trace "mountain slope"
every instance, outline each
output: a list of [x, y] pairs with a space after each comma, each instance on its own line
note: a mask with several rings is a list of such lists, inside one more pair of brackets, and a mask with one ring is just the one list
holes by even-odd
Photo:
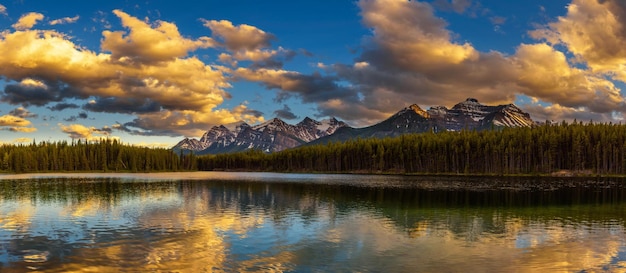
[[274, 152], [295, 147], [334, 133], [337, 129], [346, 126], [345, 123], [334, 118], [318, 121], [307, 117], [295, 125], [289, 124], [280, 119], [276, 118], [257, 125], [251, 126], [243, 122], [239, 122], [232, 124], [222, 125], [213, 127], [203, 134], [200, 140], [186, 138], [173, 147], [174, 150], [180, 150], [193, 151], [197, 154], [210, 154], [227, 153], [243, 151], [250, 149], [257, 149], [266, 152]]
[[236, 152], [252, 149], [257, 149], [266, 152], [275, 152], [299, 146], [305, 144], [318, 144], [332, 142], [343, 142], [354, 138], [391, 137], [409, 133], [413, 133], [470, 130], [485, 130], [504, 127], [527, 127], [535, 124], [529, 115], [513, 104], [492, 106], [480, 104], [476, 99], [469, 98], [449, 109], [444, 106], [437, 106], [424, 110], [415, 104], [405, 108], [380, 123], [365, 128], [353, 128], [334, 118], [318, 121], [307, 117], [295, 125], [289, 124], [278, 118], [273, 119], [257, 125], [251, 126], [244, 122], [215, 126], [203, 134], [200, 140], [185, 138], [172, 149], [192, 151], [197, 154], [212, 154]]
[[476, 99], [469, 98], [449, 109], [443, 106], [431, 107], [427, 112], [416, 105], [412, 105], [399, 111], [386, 120], [374, 125], [363, 128], [342, 128], [332, 135], [310, 142], [311, 145], [332, 142], [342, 142], [353, 138], [392, 137], [407, 133], [415, 133], [469, 130], [482, 130], [505, 127], [528, 127], [534, 124], [529, 114], [524, 112], [513, 104], [493, 106], [480, 104]]

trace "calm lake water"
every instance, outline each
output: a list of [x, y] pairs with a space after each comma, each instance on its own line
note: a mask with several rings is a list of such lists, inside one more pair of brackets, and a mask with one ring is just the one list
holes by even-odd
[[625, 272], [626, 268], [626, 181], [619, 179], [435, 177], [195, 172], [191, 173], [126, 174], [60, 174], [0, 176], [0, 272], [329, 272]]

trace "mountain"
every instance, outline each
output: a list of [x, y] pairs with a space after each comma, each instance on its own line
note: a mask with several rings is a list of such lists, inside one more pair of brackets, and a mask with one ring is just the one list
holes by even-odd
[[439, 132], [446, 131], [477, 130], [484, 130], [493, 128], [512, 127], [528, 127], [535, 124], [528, 113], [524, 112], [513, 104], [493, 106], [483, 105], [473, 98], [469, 98], [449, 109], [444, 106], [438, 106], [432, 107], [426, 111], [414, 104], [401, 110], [386, 120], [372, 126], [361, 128], [342, 127], [332, 135], [310, 142], [310, 144], [320, 144], [339, 141], [340, 142], [355, 138], [392, 137], [407, 133]]
[[424, 110], [415, 104], [405, 108], [380, 123], [365, 128], [353, 128], [334, 118], [318, 121], [307, 117], [295, 125], [289, 124], [278, 118], [253, 126], [241, 122], [211, 127], [199, 140], [186, 138], [177, 144], [173, 149], [193, 151], [197, 154], [214, 154], [244, 151], [248, 149], [256, 149], [268, 152], [275, 152], [299, 146], [305, 144], [319, 144], [338, 141], [342, 142], [353, 138], [390, 137], [411, 133], [471, 130], [483, 130], [506, 127], [528, 127], [535, 124], [528, 114], [512, 104], [492, 106], [480, 104], [475, 98], [469, 98], [449, 109], [444, 106], [437, 106]]
[[201, 136], [200, 140], [186, 138], [173, 147], [174, 150], [184, 150], [193, 151], [197, 154], [212, 154], [236, 152], [252, 149], [256, 149], [268, 152], [274, 152], [299, 146], [317, 139], [333, 134], [338, 128], [347, 126], [345, 123], [334, 118], [318, 121], [307, 117], [300, 122], [294, 125], [289, 124], [278, 118], [275, 118], [263, 123], [257, 125], [251, 126], [244, 122], [240, 122], [212, 127]]

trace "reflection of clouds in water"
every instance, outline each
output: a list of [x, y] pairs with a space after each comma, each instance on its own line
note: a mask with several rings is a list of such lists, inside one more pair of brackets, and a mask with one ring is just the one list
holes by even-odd
[[[49, 199], [45, 202], [30, 202], [39, 195], [12, 201], [0, 200], [0, 239], [8, 238], [9, 251], [24, 262], [2, 264], [20, 270], [24, 264], [36, 264], [42, 270], [75, 272], [82, 271], [116, 271], [130, 268], [140, 271], [171, 271], [194, 272], [211, 271], [268, 272], [321, 270], [358, 271], [423, 271], [430, 272], [453, 271], [478, 272], [496, 268], [500, 271], [532, 272], [537, 271], [601, 271], [607, 268], [617, 272], [625, 240], [623, 219], [607, 222], [603, 219], [616, 219], [616, 215], [591, 217], [596, 207], [579, 219], [576, 214], [560, 215], [560, 210], [538, 212], [501, 208], [447, 208], [418, 202], [424, 195], [415, 195], [415, 204], [400, 198], [393, 192], [385, 192], [385, 198], [379, 198], [381, 191], [349, 188], [325, 188], [321, 185], [268, 184], [257, 182], [246, 184], [231, 181], [211, 184], [200, 181], [181, 183], [129, 183], [114, 186], [119, 190], [114, 194], [84, 194], [83, 184], [65, 198]], [[28, 234], [19, 240], [11, 236], [19, 233], [17, 226], [30, 227], [20, 231]], [[36, 217], [45, 213], [51, 220]], [[355, 202], [355, 192], [361, 199]]]
[[15, 202], [0, 202], [0, 230], [3, 230], [20, 233], [23, 232], [27, 232], [31, 226], [32, 222], [32, 218], [36, 208], [31, 204], [30, 200], [22, 199]]
[[[443, 221], [434, 222], [426, 221], [419, 222], [412, 228], [405, 230], [405, 235], [399, 228], [387, 225], [390, 220], [364, 212], [336, 222], [321, 239], [329, 244], [325, 245], [313, 243], [297, 247], [299, 260], [312, 253], [320, 253], [320, 249], [327, 248], [327, 255], [310, 264], [325, 264], [331, 268], [341, 268], [358, 270], [375, 269], [402, 270], [403, 266], [417, 272], [482, 272], [496, 269], [501, 272], [538, 272], [604, 271], [606, 268], [617, 269], [620, 264], [613, 264], [615, 259], [619, 259], [620, 251], [624, 244], [624, 233], [613, 232], [614, 227], [608, 227], [603, 223], [586, 223], [589, 225], [564, 225], [563, 222], [514, 219], [505, 223], [506, 233], [492, 233], [484, 231], [477, 234], [470, 229], [487, 229], [479, 226], [479, 221], [471, 221], [464, 223], [471, 228], [459, 233], [450, 229]], [[346, 256], [345, 260], [337, 259], [327, 262], [324, 258]], [[526, 240], [531, 242], [524, 246], [517, 245], [519, 240]]]
[[[230, 271], [271, 271], [281, 272], [289, 269], [290, 252], [283, 251], [270, 256], [256, 255], [235, 263], [230, 260], [231, 248], [225, 233], [239, 234], [244, 239], [249, 230], [263, 225], [267, 214], [257, 208], [245, 214], [236, 213], [241, 210], [238, 203], [210, 202], [210, 195], [204, 191], [196, 195], [188, 194], [158, 194], [142, 195], [138, 198], [148, 202], [138, 210], [136, 202], [120, 202], [115, 211], [130, 211], [124, 216], [133, 218], [133, 227], [119, 227], [121, 233], [119, 237], [109, 241], [96, 241], [92, 246], [85, 248], [78, 248], [66, 259], [70, 261], [55, 266], [55, 270], [66, 271], [90, 270], [97, 271], [115, 271], [128, 267], [142, 271], [218, 272], [226, 268]], [[98, 211], [100, 204], [93, 200], [87, 200], [76, 206], [68, 206], [66, 211], [77, 212], [91, 212], [80, 214], [86, 217]], [[163, 206], [157, 206], [156, 200], [169, 201]], [[173, 196], [179, 197], [175, 200], [168, 198]], [[84, 257], [91, 257], [87, 262]], [[75, 212], [72, 216], [79, 217]]]

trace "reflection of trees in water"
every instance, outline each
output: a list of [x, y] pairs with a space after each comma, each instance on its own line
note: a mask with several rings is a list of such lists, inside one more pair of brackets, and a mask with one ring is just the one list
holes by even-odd
[[[571, 269], [586, 268], [594, 264], [607, 264], [623, 243], [625, 213], [622, 206], [626, 191], [619, 186], [606, 187], [607, 183], [581, 183], [561, 182], [546, 186], [539, 185], [540, 181], [530, 180], [514, 187], [509, 183], [483, 181], [479, 190], [456, 181], [446, 186], [437, 186], [438, 181], [428, 181], [427, 186], [403, 187], [368, 187], [349, 184], [225, 181], [168, 181], [164, 182], [126, 181], [115, 179], [53, 179], [28, 181], [0, 181], [0, 202], [23, 202], [36, 210], [38, 205], [53, 205], [63, 207], [63, 215], [75, 219], [108, 215], [115, 211], [126, 210], [134, 204], [140, 207], [117, 215], [125, 221], [119, 230], [94, 230], [94, 226], [80, 226], [82, 238], [73, 238], [62, 231], [49, 233], [45, 236], [25, 236], [12, 240], [6, 248], [10, 255], [34, 256], [45, 254], [50, 267], [59, 270], [80, 270], [88, 256], [92, 270], [112, 270], [123, 267], [157, 270], [184, 268], [201, 270], [227, 268], [237, 271], [272, 269], [277, 271], [293, 269], [294, 264], [313, 264], [322, 262], [323, 255], [342, 256], [346, 249], [358, 248], [360, 252], [351, 253], [363, 264], [371, 263], [368, 258], [386, 248], [393, 255], [407, 254], [389, 241], [399, 241], [410, 246], [416, 242], [431, 243], [431, 252], [445, 251], [436, 245], [445, 240], [455, 255], [468, 256], [466, 247], [470, 246], [475, 253], [490, 253], [494, 248], [509, 252], [524, 247], [534, 254], [514, 258], [512, 253], [494, 255], [508, 260], [515, 258], [527, 264], [549, 263], [549, 257], [572, 264]], [[315, 230], [313, 223], [323, 222], [321, 242], [304, 237], [291, 247], [272, 251], [266, 250], [233, 262], [232, 245], [227, 236], [248, 236], [249, 232], [264, 225], [288, 229], [295, 218], [302, 222], [303, 227]], [[597, 257], [586, 260], [555, 256], [554, 252], [572, 252], [574, 247], [577, 254]], [[594, 243], [598, 236], [613, 236], [617, 244]], [[398, 261], [395, 257], [379, 264], [391, 265]], [[18, 221], [30, 222], [18, 213], [14, 213]], [[38, 253], [25, 253], [26, 248], [39, 249]], [[428, 253], [408, 255], [416, 259]], [[422, 267], [428, 271], [438, 267]]]

